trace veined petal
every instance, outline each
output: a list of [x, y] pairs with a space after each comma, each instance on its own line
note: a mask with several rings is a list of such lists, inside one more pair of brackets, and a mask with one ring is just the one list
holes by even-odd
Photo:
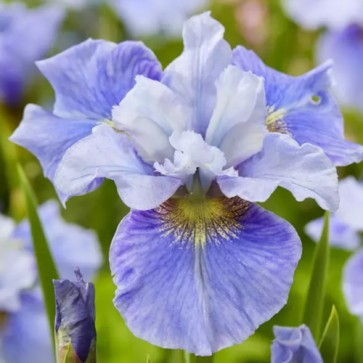
[[65, 117], [85, 117], [98, 120], [111, 119], [112, 106], [117, 105], [134, 85], [136, 75], [142, 75], [155, 79], [161, 79], [161, 67], [154, 54], [140, 42], [123, 42], [117, 45], [111, 42], [90, 39], [51, 58], [37, 63], [40, 70], [49, 80], [56, 92], [56, 102], [53, 110], [57, 115]]
[[272, 344], [271, 349], [271, 363], [324, 363], [309, 328], [304, 325], [297, 327], [290, 327], [274, 326], [273, 331], [274, 331], [275, 339]]
[[301, 254], [300, 240], [293, 228], [287, 222], [257, 206], [238, 199], [217, 198], [204, 200], [182, 199], [170, 200], [156, 209], [144, 212], [132, 211], [120, 224], [111, 246], [110, 263], [117, 290], [114, 302], [129, 327], [134, 334], [164, 348], [183, 349], [198, 355], [209, 355], [218, 350], [242, 341], [252, 334], [258, 326], [276, 314], [286, 302], [296, 266]]
[[227, 166], [235, 166], [244, 161], [261, 150], [264, 137], [268, 131], [265, 125], [266, 110], [264, 89], [263, 86], [263, 79], [256, 76], [249, 72], [244, 72], [234, 66], [229, 66], [221, 75], [216, 83], [217, 95], [217, 101], [215, 109], [206, 132], [206, 141], [210, 144], [218, 147], [223, 151], [227, 160]]
[[36, 290], [35, 292], [23, 293], [21, 300], [22, 307], [19, 311], [9, 314], [6, 319], [0, 333], [0, 351], [3, 355], [6, 362], [48, 363], [54, 361], [52, 350], [52, 346], [46, 314], [40, 291]]
[[231, 63], [232, 57], [230, 46], [223, 38], [224, 30], [223, 26], [211, 17], [209, 12], [198, 16], [194, 16], [185, 22], [183, 31], [184, 49], [182, 55], [172, 62], [165, 71], [164, 82], [166, 84], [181, 97], [193, 111], [192, 118], [192, 129], [204, 136], [206, 130], [214, 109], [216, 98], [216, 94], [215, 81], [223, 70]]
[[131, 136], [131, 140], [144, 160], [148, 162], [163, 162], [165, 158], [173, 159], [174, 150], [170, 144], [169, 139], [173, 131], [183, 131], [187, 129], [190, 122], [191, 114], [191, 110], [186, 106], [182, 104], [182, 100], [164, 84], [139, 76], [135, 86], [121, 102], [120, 105], [113, 108], [112, 118], [118, 128], [125, 131]]
[[238, 196], [252, 202], [265, 202], [278, 186], [288, 189], [299, 202], [307, 198], [314, 198], [322, 208], [333, 211], [337, 209], [339, 204], [338, 189], [338, 180], [335, 167], [325, 155], [322, 149], [310, 144], [305, 144], [301, 146], [287, 135], [272, 133], [265, 137], [263, 150], [242, 164], [239, 170], [240, 178], [222, 177], [218, 178], [218, 183], [223, 193], [229, 197]]
[[344, 269], [343, 282], [343, 289], [347, 305], [351, 313], [356, 315], [363, 319], [363, 284], [362, 280], [363, 268], [363, 249], [361, 249], [351, 257], [346, 264]]
[[[330, 216], [329, 227], [329, 241], [332, 246], [340, 248], [349, 250], [353, 250], [360, 246], [360, 237], [357, 231], [348, 224], [342, 221], [334, 214]], [[324, 220], [323, 216], [310, 222], [305, 226], [305, 232], [310, 238], [316, 242], [318, 242], [323, 230]]]
[[91, 133], [92, 129], [97, 123], [94, 121], [83, 119], [63, 119], [58, 117], [36, 105], [30, 104], [25, 108], [23, 120], [10, 138], [11, 141], [27, 149], [35, 155], [41, 163], [45, 176], [53, 181], [55, 172], [64, 154], [68, 148], [81, 139]]
[[266, 95], [266, 102], [269, 114], [267, 115], [266, 124], [270, 130], [289, 134], [300, 144], [309, 143], [321, 147], [332, 161], [339, 166], [343, 166], [363, 160], [363, 147], [345, 140], [342, 114], [331, 92], [331, 71], [332, 63], [328, 62], [299, 77], [291, 77], [267, 67], [254, 52], [249, 51], [242, 47], [237, 47], [233, 53], [233, 62], [242, 69], [253, 73], [264, 78]]
[[152, 168], [140, 159], [125, 134], [117, 132], [105, 125], [101, 125], [94, 128], [92, 134], [84, 138], [70, 148], [65, 154], [56, 172], [54, 184], [61, 192], [67, 195], [79, 195], [85, 193], [94, 180], [105, 177], [114, 180], [117, 186], [120, 196], [129, 207], [137, 209], [148, 209], [155, 208], [175, 193], [181, 183], [179, 179], [163, 176], [152, 176]]

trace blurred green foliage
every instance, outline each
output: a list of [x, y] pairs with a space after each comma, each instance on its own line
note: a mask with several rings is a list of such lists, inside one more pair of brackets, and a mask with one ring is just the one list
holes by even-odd
[[[106, 181], [101, 188], [88, 195], [71, 199], [63, 213], [65, 219], [96, 230], [100, 239], [106, 263], [96, 280], [96, 307], [99, 362], [116, 363], [126, 362], [131, 363], [146, 362], [148, 355], [151, 363], [176, 363], [183, 362], [183, 352], [164, 350], [153, 346], [133, 336], [114, 307], [112, 301], [115, 291], [108, 265], [108, 252], [112, 237], [120, 220], [127, 213], [127, 209], [119, 199], [113, 183]], [[314, 66], [314, 47], [318, 32], [306, 32], [300, 29], [285, 16], [277, 0], [256, 0], [263, 6], [265, 14], [261, 27], [265, 35], [258, 44], [251, 39], [238, 22], [238, 12], [244, 0], [224, 2], [215, 0], [211, 7], [212, 13], [226, 28], [226, 38], [232, 46], [242, 44], [255, 50], [267, 64], [277, 69], [293, 75], [301, 74]], [[270, 321], [261, 326], [253, 336], [243, 343], [217, 353], [214, 358], [215, 363], [261, 363], [270, 361], [270, 345], [273, 338], [272, 325], [296, 326], [302, 322], [302, 315], [310, 278], [314, 244], [303, 232], [304, 224], [324, 213], [310, 200], [300, 203], [296, 202], [289, 192], [279, 189], [264, 206], [287, 220], [295, 226], [303, 242], [303, 255], [296, 272], [295, 279], [287, 305]], [[328, 273], [323, 320], [327, 322], [333, 303], [340, 316], [341, 338], [338, 362], [363, 362], [363, 351], [361, 347], [363, 340], [363, 328], [358, 319], [348, 313], [341, 288], [342, 269], [350, 253], [332, 248]], [[106, 5], [85, 10], [81, 16], [75, 12], [70, 12], [63, 25], [63, 34], [52, 53], [72, 44], [72, 38], [81, 41], [90, 37], [107, 39], [117, 42], [127, 39], [127, 33], [116, 17]], [[14, 129], [21, 120], [23, 106], [29, 102], [51, 106], [54, 97], [53, 92], [45, 79], [37, 74], [28, 90], [24, 104], [13, 110], [6, 110], [6, 115], [2, 114], [1, 121], [5, 121], [10, 129]], [[43, 177], [41, 167], [34, 157], [24, 150], [17, 147], [17, 154], [40, 202], [56, 196], [50, 182]], [[155, 37], [144, 40], [154, 51], [164, 66], [181, 53], [182, 45], [180, 40], [169, 41]], [[349, 139], [363, 143], [363, 116], [351, 110], [345, 110], [346, 126], [346, 134]], [[6, 169], [4, 165], [4, 158], [0, 158], [0, 191], [1, 205], [5, 212], [10, 211], [9, 186], [4, 180]], [[361, 178], [363, 170], [362, 165], [354, 165], [339, 171], [340, 176], [351, 174]], [[12, 201], [17, 209], [17, 218], [24, 216], [23, 200], [15, 197]], [[40, 4], [38, 0], [28, 0], [30, 5]], [[3, 139], [3, 148], [10, 147], [8, 143]]]

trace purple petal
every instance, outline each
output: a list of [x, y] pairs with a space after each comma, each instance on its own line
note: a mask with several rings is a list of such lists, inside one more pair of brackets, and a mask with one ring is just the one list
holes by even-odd
[[94, 128], [92, 134], [77, 143], [67, 151], [62, 160], [55, 176], [55, 186], [63, 193], [67, 195], [80, 195], [88, 191], [88, 186], [95, 180], [106, 177], [115, 181], [120, 196], [125, 203], [132, 208], [144, 210], [156, 207], [173, 195], [182, 183], [178, 178], [162, 176], [155, 176], [151, 167], [143, 162], [136, 153], [126, 135], [115, 131], [110, 126], [102, 125]]
[[351, 257], [346, 264], [344, 269], [343, 282], [343, 289], [346, 301], [348, 308], [352, 314], [356, 315], [363, 319], [363, 282], [362, 278], [363, 272], [363, 249], [361, 249]]
[[272, 344], [271, 349], [271, 363], [323, 363], [322, 358], [310, 331], [308, 327], [304, 325], [295, 328], [291, 327], [274, 326], [273, 330], [274, 330], [275, 339]]
[[183, 199], [171, 200], [156, 209], [145, 212], [132, 211], [120, 224], [112, 243], [110, 254], [110, 265], [117, 289], [114, 303], [135, 335], [161, 347], [175, 349], [183, 349], [198, 355], [209, 355], [218, 350], [243, 341], [255, 331], [259, 325], [268, 320], [282, 308], [286, 302], [296, 266], [301, 254], [300, 240], [293, 228], [287, 222], [257, 206], [236, 198], [232, 199], [221, 198], [194, 202]]
[[158, 80], [161, 76], [161, 67], [154, 54], [140, 42], [124, 42], [117, 45], [111, 42], [90, 39], [73, 47], [54, 57], [37, 63], [40, 70], [49, 80], [56, 92], [56, 102], [54, 108], [55, 114], [64, 117], [85, 117], [98, 120], [111, 119], [112, 107], [120, 102], [134, 85], [136, 75], [142, 75]]
[[330, 75], [332, 65], [328, 62], [313, 70], [299, 77], [288, 76], [272, 69], [263, 64], [256, 54], [241, 47], [237, 47], [234, 51], [234, 64], [247, 71], [251, 71], [255, 74], [263, 77], [265, 81], [266, 101], [268, 108], [267, 124], [270, 130], [289, 134], [300, 144], [309, 143], [321, 147], [332, 161], [338, 166], [342, 166], [361, 161], [363, 157], [363, 147], [345, 140], [342, 115], [331, 93], [331, 79]]
[[216, 100], [216, 92], [215, 83], [221, 72], [231, 63], [231, 52], [230, 47], [227, 42], [223, 39], [224, 30], [223, 26], [211, 17], [209, 13], [204, 14], [192, 17], [185, 22], [183, 32], [184, 46], [184, 50], [182, 54], [168, 66], [165, 72], [164, 82], [185, 101], [188, 106], [193, 109], [193, 113], [191, 122], [193, 130], [204, 135], [213, 112]]
[[288, 189], [299, 202], [307, 198], [314, 198], [323, 209], [336, 210], [339, 204], [338, 191], [338, 181], [335, 167], [325, 155], [322, 149], [310, 144], [305, 144], [301, 146], [289, 136], [271, 132], [264, 140], [264, 146], [261, 152], [257, 154], [241, 165], [239, 171], [240, 177], [221, 177], [217, 179], [219, 185], [223, 193], [229, 197], [237, 196], [253, 202], [265, 202], [278, 186]]

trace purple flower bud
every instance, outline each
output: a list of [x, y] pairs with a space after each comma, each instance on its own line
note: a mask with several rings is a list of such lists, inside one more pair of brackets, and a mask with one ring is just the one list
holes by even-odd
[[55, 292], [56, 304], [56, 314], [55, 327], [58, 361], [65, 362], [84, 363], [82, 362], [92, 363], [96, 363], [96, 341], [95, 318], [95, 310], [94, 303], [95, 293], [93, 284], [84, 282], [79, 271], [76, 270], [77, 282], [72, 282], [68, 280], [53, 280]]

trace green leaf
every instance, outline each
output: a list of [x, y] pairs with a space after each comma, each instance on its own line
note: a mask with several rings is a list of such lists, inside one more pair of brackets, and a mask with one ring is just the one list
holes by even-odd
[[[39, 217], [37, 211], [37, 204], [35, 196], [30, 186], [27, 178], [23, 170], [19, 164], [18, 167], [18, 171], [21, 188], [23, 192], [27, 211], [28, 219], [30, 224], [33, 243], [34, 252], [37, 264], [39, 280], [42, 288], [45, 305], [49, 323], [50, 332], [52, 337], [54, 336], [55, 304], [54, 290], [52, 280], [55, 279], [59, 279], [57, 269], [49, 249], [47, 240]], [[54, 344], [54, 339], [52, 339], [52, 340]]]
[[196, 356], [195, 358], [195, 362], [198, 363], [212, 363], [213, 361], [213, 356]]
[[183, 352], [184, 363], [191, 363], [190, 354], [188, 352], [184, 351]]
[[333, 305], [328, 321], [325, 327], [319, 347], [324, 362], [336, 363], [337, 359], [339, 346], [340, 331], [339, 326], [339, 317], [334, 305]]
[[324, 225], [321, 237], [316, 247], [313, 260], [313, 265], [310, 282], [307, 298], [305, 304], [305, 309], [303, 321], [310, 329], [314, 338], [318, 342], [320, 338], [320, 334], [322, 322], [322, 316], [325, 297], [325, 290], [327, 271], [328, 267], [330, 250], [329, 239], [329, 213], [326, 211], [324, 219]]
[[148, 354], [146, 361], [146, 363], [151, 363], [151, 359], [149, 355]]

